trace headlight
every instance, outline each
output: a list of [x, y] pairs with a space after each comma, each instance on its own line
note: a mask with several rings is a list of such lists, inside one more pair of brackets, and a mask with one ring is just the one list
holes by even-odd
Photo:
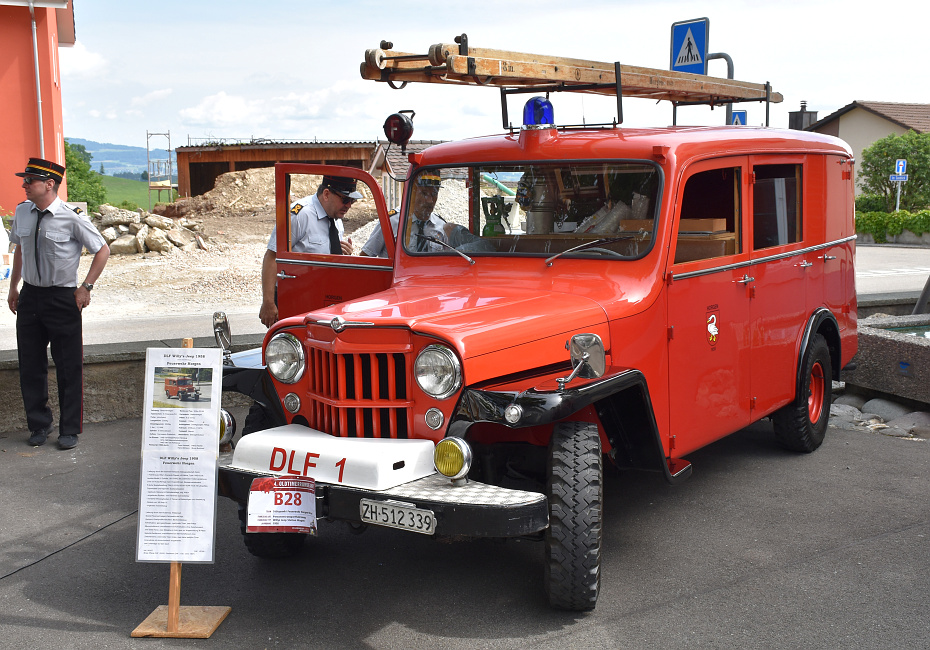
[[444, 399], [456, 392], [461, 385], [462, 377], [460, 364], [456, 355], [451, 349], [445, 346], [433, 344], [426, 347], [419, 353], [415, 362], [414, 371], [418, 386], [427, 394], [437, 399]]
[[285, 383], [295, 383], [300, 379], [304, 371], [305, 363], [303, 348], [298, 339], [291, 334], [283, 332], [273, 336], [265, 350], [266, 365], [271, 375], [278, 380]]
[[468, 474], [472, 461], [472, 452], [469, 445], [462, 439], [457, 437], [448, 437], [440, 441], [436, 446], [434, 452], [434, 465], [438, 472], [454, 481], [463, 478]]

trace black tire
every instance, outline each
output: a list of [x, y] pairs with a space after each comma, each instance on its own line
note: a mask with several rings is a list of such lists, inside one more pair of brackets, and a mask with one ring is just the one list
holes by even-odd
[[300, 551], [308, 535], [304, 533], [246, 533], [246, 520], [247, 514], [245, 505], [239, 503], [239, 510], [240, 528], [246, 548], [253, 555], [260, 558], [277, 559], [291, 557]]
[[166, 399], [170, 399], [171, 397], [170, 392], [167, 390], [165, 391], [166, 395]]
[[582, 422], [568, 422], [556, 425], [550, 443], [547, 470], [547, 494], [549, 501], [549, 526], [545, 533], [546, 550], [545, 587], [551, 606], [558, 609], [585, 611], [595, 608], [599, 592], [603, 502], [603, 471], [600, 441], [596, 425]]
[[801, 362], [801, 378], [795, 399], [791, 403], [774, 413], [772, 418], [776, 438], [780, 444], [791, 450], [810, 453], [817, 449], [823, 442], [829, 420], [832, 390], [832, 367], [830, 350], [824, 337], [819, 334], [814, 334], [810, 341]]
[[194, 394], [193, 397], [194, 401], [199, 401], [200, 397], [200, 395], [198, 394]]
[[276, 426], [267, 410], [263, 405], [257, 402], [253, 402], [244, 422], [242, 434], [243, 436], [254, 432], [264, 430]]
[[187, 394], [185, 393], [179, 393], [178, 396], [179, 401], [187, 401]]

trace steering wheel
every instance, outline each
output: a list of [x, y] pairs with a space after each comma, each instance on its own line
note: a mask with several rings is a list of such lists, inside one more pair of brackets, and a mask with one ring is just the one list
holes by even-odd
[[613, 257], [622, 259], [626, 259], [626, 256], [616, 251], [609, 249], [598, 247], [592, 247], [576, 252], [580, 253], [595, 252], [609, 257]]

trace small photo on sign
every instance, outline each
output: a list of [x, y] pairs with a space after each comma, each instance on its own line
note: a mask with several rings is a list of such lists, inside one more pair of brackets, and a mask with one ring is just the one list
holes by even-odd
[[207, 409], [211, 408], [211, 400], [213, 373], [211, 368], [197, 367], [186, 368], [172, 367], [156, 367], [154, 371], [153, 408], [170, 408]]

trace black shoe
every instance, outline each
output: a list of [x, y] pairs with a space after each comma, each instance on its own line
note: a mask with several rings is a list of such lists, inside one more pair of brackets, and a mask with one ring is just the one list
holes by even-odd
[[58, 439], [58, 445], [60, 449], [65, 450], [75, 448], [78, 442], [78, 439], [77, 435], [60, 435]]
[[28, 440], [28, 444], [32, 446], [39, 446], [44, 445], [46, 441], [50, 431], [49, 427], [43, 429], [37, 430], [32, 433]]

